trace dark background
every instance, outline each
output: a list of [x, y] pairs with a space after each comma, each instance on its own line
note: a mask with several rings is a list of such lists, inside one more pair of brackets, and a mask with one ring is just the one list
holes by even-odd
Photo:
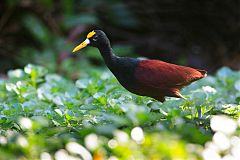
[[[88, 50], [88, 54], [80, 54], [81, 58], [71, 53], [72, 48], [82, 40], [83, 40], [88, 32], [96, 28], [104, 30], [115, 47], [117, 54], [131, 56], [142, 56], [154, 59], [160, 59], [169, 62], [205, 69], [212, 73], [222, 66], [228, 66], [234, 69], [240, 69], [240, 0], [184, 0], [180, 1], [174, 0], [101, 0], [16, 0], [1, 0], [0, 5], [0, 73], [5, 74], [7, 70], [22, 67], [29, 63], [33, 63], [43, 65], [47, 67], [52, 71], [62, 73], [66, 67], [74, 65], [84, 59], [90, 63], [97, 66], [102, 64], [99, 54], [94, 50]], [[72, 59], [71, 63], [64, 63], [67, 59]], [[62, 63], [71, 65], [61, 65]]]

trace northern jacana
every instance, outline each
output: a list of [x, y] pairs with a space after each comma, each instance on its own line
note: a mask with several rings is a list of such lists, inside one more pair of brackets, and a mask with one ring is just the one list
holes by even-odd
[[89, 45], [98, 48], [107, 66], [110, 70], [115, 76], [122, 86], [131, 92], [138, 95], [151, 97], [162, 102], [165, 100], [165, 96], [171, 97], [184, 98], [180, 93], [180, 89], [189, 84], [202, 78], [206, 77], [207, 73], [206, 71], [178, 65], [168, 63], [158, 60], [142, 60], [133, 58], [125, 57], [119, 57], [114, 54], [110, 44], [109, 40], [104, 32], [100, 30], [94, 30], [88, 34], [86, 40], [74, 48], [72, 52], [75, 52]]

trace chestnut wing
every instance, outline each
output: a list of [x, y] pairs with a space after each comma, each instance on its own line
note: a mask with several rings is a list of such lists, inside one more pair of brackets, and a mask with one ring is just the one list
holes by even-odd
[[164, 62], [163, 61], [155, 60], [141, 60], [135, 70], [135, 77], [138, 83], [143, 86], [145, 87], [156, 88], [163, 88], [161, 89], [168, 88], [181, 88], [186, 85], [190, 84], [192, 82], [202, 78], [206, 76], [206, 72], [202, 70], [198, 70], [188, 67], [181, 66]]

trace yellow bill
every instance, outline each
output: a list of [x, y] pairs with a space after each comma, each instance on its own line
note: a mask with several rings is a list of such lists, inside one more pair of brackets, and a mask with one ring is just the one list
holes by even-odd
[[75, 52], [80, 50], [85, 47], [89, 44], [90, 44], [90, 41], [87, 37], [87, 39], [74, 48], [72, 52]]

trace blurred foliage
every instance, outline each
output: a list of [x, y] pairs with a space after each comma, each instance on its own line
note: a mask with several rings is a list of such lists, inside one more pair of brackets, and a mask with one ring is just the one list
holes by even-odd
[[[71, 0], [62, 0], [58, 1], [50, 0], [2, 0], [0, 3], [0, 38], [1, 72], [6, 71], [13, 68], [22, 67], [30, 62], [45, 66], [50, 70], [69, 75], [65, 63], [70, 63], [77, 67], [72, 70], [77, 72], [78, 64], [83, 62], [73, 57], [70, 53], [74, 45], [83, 40], [87, 32], [93, 29], [99, 28], [105, 31], [115, 46], [122, 48], [120, 55], [127, 55], [135, 53], [142, 56], [161, 59], [180, 64], [187, 64], [195, 67], [204, 68], [211, 72], [223, 65], [231, 66], [233, 68], [239, 69], [240, 54], [239, 41], [239, 35], [240, 31], [239, 22], [238, 1], [233, 0], [227, 1], [193, 1], [189, 0], [183, 1], [170, 1], [144, 0], [140, 3], [135, 0], [116, 0], [112, 1], [106, 0], [83, 0], [79, 1]], [[89, 49], [90, 54], [84, 54], [84, 58], [97, 65], [102, 64], [99, 60], [99, 55], [95, 54], [95, 50]], [[219, 60], [215, 63], [211, 63], [217, 59]], [[78, 77], [78, 72], [74, 77]]]
[[[17, 1], [3, 1], [0, 9], [5, 10], [2, 14], [3, 21], [0, 25], [0, 30], [2, 30], [0, 37], [1, 53], [4, 63], [1, 63], [3, 69], [12, 68], [18, 66], [24, 66], [30, 62], [42, 65], [48, 68], [50, 72], [58, 72], [70, 76], [69, 74], [74, 74], [71, 78], [75, 78], [79, 77], [78, 68], [85, 65], [79, 65], [80, 63], [87, 64], [89, 59], [96, 64], [102, 64], [102, 60], [98, 54], [95, 54], [97, 49], [90, 48], [85, 50], [86, 54], [79, 59], [74, 58], [70, 53], [73, 47], [73, 41], [78, 41], [74, 44], [78, 43], [85, 38], [85, 33], [90, 31], [86, 27], [99, 25], [99, 18], [96, 13], [95, 9], [109, 2], [107, 1], [84, 1], [78, 2], [71, 0], [63, 0], [57, 3], [52, 0], [39, 1], [23, 0]], [[111, 20], [119, 19], [118, 25], [123, 25], [128, 26], [124, 20], [125, 15], [130, 16], [125, 6], [121, 1], [113, 1], [109, 10], [121, 10], [121, 14], [117, 13]], [[132, 51], [131, 47], [127, 45], [117, 45], [112, 48], [121, 55], [125, 55]], [[81, 38], [76, 38], [81, 34]]]
[[[79, 68], [82, 75], [75, 83], [57, 74], [48, 73], [48, 69], [35, 65], [29, 64], [23, 68], [25, 69], [9, 70], [7, 80], [0, 80], [0, 150], [0, 159], [46, 159], [53, 156], [56, 160], [63, 158], [68, 159], [74, 158], [79, 159], [126, 159], [202, 159], [202, 154], [206, 156], [208, 152], [209, 146], [205, 150], [203, 145], [210, 141], [214, 134], [213, 131], [227, 131], [230, 126], [231, 133], [239, 138], [239, 133], [231, 128], [232, 123], [223, 125], [220, 129], [211, 124], [212, 130], [210, 128], [210, 118], [214, 115], [224, 114], [224, 115], [235, 119], [239, 118], [240, 102], [240, 90], [239, 86], [240, 72], [236, 72], [226, 67], [224, 67], [217, 71], [216, 76], [209, 76], [183, 89], [183, 93], [188, 99], [168, 98], [163, 104], [150, 98], [134, 95], [127, 91], [120, 85], [110, 72], [104, 69], [97, 69], [93, 67], [86, 68]], [[223, 120], [224, 123], [229, 121]]]

